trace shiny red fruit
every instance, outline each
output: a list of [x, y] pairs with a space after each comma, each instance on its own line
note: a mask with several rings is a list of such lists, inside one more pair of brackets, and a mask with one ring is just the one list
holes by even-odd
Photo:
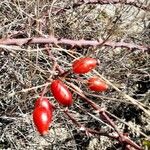
[[106, 91], [108, 89], [108, 85], [102, 80], [98, 77], [93, 77], [89, 79], [88, 82], [88, 86], [90, 90], [95, 91], [100, 91], [98, 92]]
[[97, 60], [95, 58], [85, 57], [83, 58], [81, 58], [77, 60], [74, 62], [73, 61], [72, 69], [73, 67], [73, 72], [79, 74], [83, 74], [88, 72], [95, 68], [97, 64]]
[[33, 112], [33, 121], [37, 129], [41, 135], [43, 135], [47, 134], [50, 124], [52, 121], [52, 112], [50, 111], [46, 111], [48, 110], [44, 107], [39, 106], [35, 108]]
[[35, 108], [39, 106], [44, 107], [48, 110], [53, 111], [53, 107], [49, 100], [46, 98], [41, 98], [41, 97], [37, 99], [35, 103]]
[[71, 93], [63, 82], [59, 80], [54, 80], [51, 85], [51, 91], [54, 97], [61, 105], [68, 106], [72, 105], [73, 101], [72, 99], [72, 95]]

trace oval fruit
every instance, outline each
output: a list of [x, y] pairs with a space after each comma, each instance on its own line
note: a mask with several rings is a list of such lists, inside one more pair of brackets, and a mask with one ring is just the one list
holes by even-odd
[[77, 74], [83, 74], [88, 72], [95, 68], [97, 64], [97, 60], [95, 58], [85, 57], [83, 58], [81, 58], [77, 60], [74, 62], [73, 61], [72, 69], [73, 67], [73, 72]]
[[89, 79], [88, 82], [88, 86], [90, 90], [95, 91], [100, 91], [98, 92], [106, 91], [108, 89], [108, 85], [101, 79], [98, 77], [93, 77]]
[[35, 108], [33, 112], [33, 121], [38, 131], [41, 135], [43, 135], [47, 134], [50, 124], [52, 121], [52, 112], [50, 111], [46, 111], [48, 110], [44, 107], [39, 106]]
[[72, 95], [71, 93], [63, 82], [59, 80], [54, 80], [51, 85], [51, 91], [54, 97], [61, 105], [68, 106], [72, 105], [73, 101], [72, 99]]
[[45, 98], [41, 98], [41, 97], [37, 99], [34, 106], [35, 108], [39, 106], [46, 108], [48, 110], [53, 111], [53, 107], [49, 100], [50, 99]]

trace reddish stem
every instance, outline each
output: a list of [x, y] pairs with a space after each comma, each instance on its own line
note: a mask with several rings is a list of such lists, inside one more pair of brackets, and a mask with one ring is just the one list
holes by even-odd
[[94, 130], [90, 128], [87, 128], [83, 125], [78, 122], [74, 117], [74, 116], [69, 113], [68, 110], [64, 110], [63, 112], [65, 113], [74, 124], [80, 128], [82, 127], [83, 128], [85, 132], [93, 134], [96, 134], [109, 137], [114, 139], [118, 139], [118, 137], [114, 135], [110, 134], [109, 134], [106, 132]]
[[76, 92], [79, 96], [83, 98], [84, 102], [85, 101], [90, 105], [97, 111], [99, 111], [100, 117], [103, 121], [107, 123], [118, 133], [118, 137], [115, 138], [121, 143], [127, 144], [130, 145], [138, 150], [142, 150], [143, 149], [134, 142], [127, 137], [120, 133], [115, 124], [110, 118], [107, 114], [107, 113], [104, 108], [102, 108], [99, 106], [94, 102], [88, 98], [82, 93]]
[[150, 47], [148, 46], [137, 45], [133, 43], [117, 42], [110, 41], [106, 41], [104, 44], [102, 39], [96, 40], [86, 40], [82, 39], [78, 40], [67, 39], [63, 38], [59, 39], [53, 36], [48, 37], [50, 38], [46, 38], [40, 37], [30, 38], [10, 39], [0, 39], [0, 44], [7, 45], [16, 45], [21, 46], [25, 44], [55, 44], [57, 45], [62, 44], [69, 45], [73, 47], [90, 46], [96, 47], [101, 46], [102, 42], [103, 44], [103, 46], [108, 46], [114, 48], [120, 47], [122, 48], [126, 48], [132, 50], [136, 49], [144, 51], [149, 51], [150, 49]]
[[110, 138], [118, 140], [120, 142], [126, 144], [129, 148], [129, 145], [137, 149], [138, 150], [142, 150], [142, 148], [140, 147], [135, 143], [127, 137], [123, 135], [121, 135], [121, 139], [120, 140], [120, 136], [118, 136], [106, 133], [106, 132], [94, 130], [90, 128], [86, 128], [85, 126], [80, 124], [68, 111], [69, 110], [64, 110], [63, 112], [68, 116], [71, 121], [72, 119], [72, 122], [80, 128], [82, 127], [86, 133], [97, 134], [102, 136], [106, 136]]

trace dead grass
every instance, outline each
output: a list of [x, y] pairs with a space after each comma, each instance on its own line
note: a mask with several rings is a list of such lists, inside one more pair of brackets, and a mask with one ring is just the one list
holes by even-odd
[[[76, 126], [64, 116], [61, 108], [55, 111], [52, 126], [50, 130], [50, 134], [45, 137], [40, 137], [34, 128], [32, 121], [32, 114], [34, 103], [46, 81], [49, 76], [57, 75], [58, 71], [52, 72], [53, 62], [46, 53], [44, 45], [40, 44], [36, 45], [28, 45], [20, 47], [16, 46], [6, 46], [0, 47], [0, 149], [70, 149], [109, 150], [122, 149], [121, 145], [105, 137], [93, 136], [89, 136], [82, 134]], [[69, 1], [65, 0], [61, 1], [33, 0], [5, 0], [0, 3], [0, 38], [19, 38], [55, 35], [57, 37], [61, 37], [75, 39], [92, 39], [105, 38], [110, 35], [110, 40], [114, 41], [118, 41], [122, 40], [126, 42], [132, 42], [143, 45], [145, 44], [150, 45], [149, 35], [150, 31], [149, 24], [150, 12], [141, 10], [135, 7], [122, 4], [112, 5], [113, 4], [101, 5], [85, 5], [75, 8], [71, 8], [73, 1]], [[78, 57], [85, 56], [92, 52], [92, 56], [98, 58], [101, 63], [95, 70], [104, 77], [116, 87], [124, 93], [142, 103], [145, 108], [150, 107], [150, 57], [149, 52], [136, 51], [131, 51], [127, 49], [120, 48], [114, 49], [109, 47], [93, 48], [76, 48], [72, 49], [66, 46], [51, 45], [51, 51], [58, 63], [66, 70], [70, 69], [72, 61]], [[132, 140], [141, 145], [143, 140], [147, 139], [150, 134], [150, 118], [140, 109], [127, 99], [120, 93], [111, 87], [106, 93], [93, 93], [86, 88], [85, 84], [75, 79], [78, 76], [70, 75], [67, 81], [73, 83], [83, 90], [87, 96], [100, 106], [105, 108], [116, 117], [115, 122], [120, 131], [127, 132]], [[111, 130], [108, 125], [101, 122], [95, 118], [96, 114], [87, 104], [83, 103], [79, 97], [74, 92], [74, 104], [70, 109], [78, 121], [88, 127], [95, 129]], [[55, 15], [56, 10], [69, 6], [71, 7], [65, 12]], [[54, 104], [58, 105], [50, 93], [45, 94]], [[96, 73], [94, 72], [82, 76], [84, 80]], [[80, 111], [78, 106], [83, 107], [87, 112]], [[143, 4], [150, 3], [145, 0]]]

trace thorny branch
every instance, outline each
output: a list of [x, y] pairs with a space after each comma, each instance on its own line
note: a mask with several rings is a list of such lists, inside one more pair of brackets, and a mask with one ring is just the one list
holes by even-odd
[[94, 130], [90, 128], [86, 128], [84, 125], [79, 123], [71, 113], [70, 114], [68, 110], [64, 110], [63, 112], [67, 115], [65, 116], [69, 116], [68, 117], [74, 124], [80, 128], [80, 130], [85, 131], [88, 135], [88, 133], [101, 135], [106, 136], [111, 138], [116, 139], [116, 136], [114, 135], [109, 134], [106, 132]]
[[40, 37], [30, 38], [10, 39], [0, 39], [0, 45], [16, 45], [21, 46], [27, 44], [53, 44], [58, 45], [63, 44], [68, 45], [73, 47], [90, 46], [96, 47], [101, 46], [102, 42], [103, 44], [103, 46], [108, 46], [114, 48], [120, 47], [122, 48], [126, 48], [132, 50], [139, 49], [137, 50], [148, 51], [150, 50], [150, 48], [149, 46], [137, 45], [133, 43], [120, 42], [106, 41], [104, 44], [102, 39], [94, 40], [83, 40], [85, 39], [75, 40], [63, 38], [57, 38], [53, 36], [48, 37], [50, 38], [46, 38]]
[[111, 126], [116, 132], [117, 134], [118, 132], [118, 137], [116, 138], [114, 138], [120, 142], [120, 143], [124, 143], [125, 144], [130, 145], [135, 148], [139, 150], [141, 150], [143, 149], [131, 140], [125, 136], [121, 133], [120, 133], [118, 129], [113, 121], [114, 120], [111, 120], [104, 108], [102, 108], [95, 103], [84, 95], [85, 94], [80, 93], [76, 93], [81, 97], [82, 97], [84, 101], [85, 101], [90, 105], [94, 108], [92, 109], [94, 109], [99, 112], [100, 118], [105, 122]]
[[[81, 129], [79, 130], [82, 130], [86, 132], [88, 135], [88, 133], [101, 135], [102, 136], [106, 136], [110, 138], [116, 139], [117, 140], [121, 143], [126, 145], [126, 148], [129, 144], [132, 148], [133, 147], [138, 150], [142, 150], [142, 148], [135, 143], [126, 136], [120, 133], [121, 134], [116, 135], [112, 135], [112, 134], [101, 131], [94, 130], [90, 128], [86, 128], [85, 126], [80, 124], [68, 111], [69, 110], [65, 110], [64, 113], [68, 116], [70, 120], [72, 120], [73, 123]], [[109, 118], [108, 115], [107, 117]]]

